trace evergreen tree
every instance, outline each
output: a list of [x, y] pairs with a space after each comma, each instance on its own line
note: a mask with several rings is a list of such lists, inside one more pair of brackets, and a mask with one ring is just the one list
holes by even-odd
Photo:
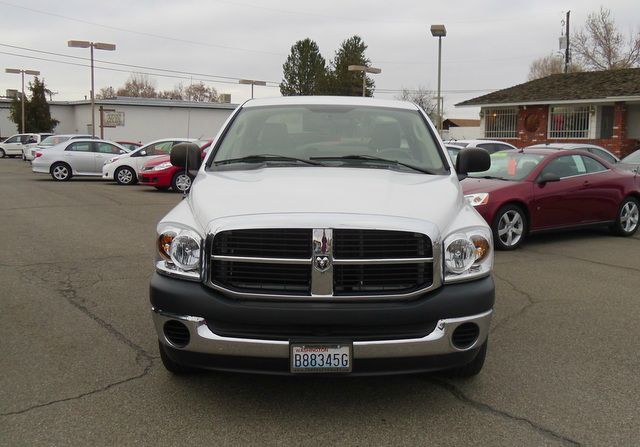
[[375, 86], [375, 82], [363, 72], [352, 72], [348, 71], [348, 65], [356, 65], [369, 66], [371, 61], [365, 55], [365, 51], [368, 47], [359, 36], [355, 35], [350, 38], [343, 41], [340, 47], [336, 52], [333, 63], [333, 70], [329, 84], [330, 94], [344, 96], [362, 96], [362, 76], [366, 76], [366, 91], [365, 96], [373, 96], [373, 91]]
[[283, 96], [304, 95], [317, 95], [323, 93], [327, 72], [326, 61], [321, 55], [317, 44], [307, 37], [306, 39], [297, 41], [291, 48], [291, 52], [283, 66], [283, 80], [280, 84], [280, 91]]
[[[42, 132], [52, 132], [59, 122], [59, 121], [51, 118], [50, 110], [46, 98], [47, 91], [44, 82], [35, 77], [34, 81], [29, 83], [29, 89], [31, 93], [31, 98], [25, 101], [25, 132], [41, 133]], [[18, 99], [14, 99], [11, 106], [10, 119], [15, 122], [19, 130], [21, 127], [21, 103]]]

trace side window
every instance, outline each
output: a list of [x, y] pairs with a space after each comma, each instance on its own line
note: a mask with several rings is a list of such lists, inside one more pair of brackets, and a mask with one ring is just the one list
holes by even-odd
[[590, 152], [599, 157], [610, 163], [615, 164], [617, 161], [612, 155], [602, 150], [594, 148], [590, 148]]
[[148, 147], [146, 150], [146, 156], [160, 155], [169, 154], [172, 146], [174, 145], [174, 142], [168, 141], [166, 142], [160, 142]]
[[29, 135], [23, 134], [25, 135], [20, 135], [19, 139], [21, 144], [28, 144], [28, 143], [32, 137], [33, 136]]
[[[561, 178], [563, 178], [577, 175], [579, 174], [579, 170], [574, 157], [580, 158], [580, 156], [575, 156], [570, 155], [566, 156], [561, 156], [556, 158], [550, 162], [543, 170], [541, 174], [542, 175], [549, 173], [551, 173]], [[584, 170], [584, 164], [582, 164], [583, 172]]]
[[10, 143], [15, 143], [19, 142], [19, 134], [8, 139], [3, 143], [5, 143], [9, 144]]
[[480, 143], [482, 144], [477, 144], [477, 147], [487, 150], [490, 154], [496, 152], [496, 151], [493, 146], [493, 144], [487, 143]]
[[91, 145], [93, 144], [90, 142], [77, 142], [71, 144], [65, 149], [66, 151], [81, 152], [91, 152], [92, 150]]
[[586, 169], [587, 173], [594, 173], [606, 171], [607, 169], [605, 166], [598, 161], [590, 157], [582, 156], [581, 157], [584, 165]]
[[96, 143], [97, 145], [97, 152], [107, 154], [120, 154], [121, 150], [121, 149], [115, 146], [108, 143], [98, 142], [100, 143]]

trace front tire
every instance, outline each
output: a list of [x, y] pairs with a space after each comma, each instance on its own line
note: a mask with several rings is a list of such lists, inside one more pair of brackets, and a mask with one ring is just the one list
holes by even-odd
[[4, 150], [2, 149], [0, 149], [0, 158], [5, 158], [6, 154]]
[[486, 355], [488, 343], [488, 338], [480, 348], [474, 360], [467, 364], [446, 371], [446, 375], [453, 378], [469, 378], [475, 376], [480, 373], [482, 369], [485, 362]]
[[137, 183], [137, 177], [135, 171], [130, 167], [128, 166], [118, 167], [114, 174], [114, 177], [117, 183], [121, 185], [131, 185]]
[[492, 225], [492, 229], [495, 247], [500, 250], [514, 250], [521, 246], [525, 238], [528, 228], [528, 222], [525, 214], [522, 208], [516, 205], [506, 205], [501, 208], [497, 212]]
[[176, 192], [183, 193], [188, 192], [191, 186], [192, 181], [192, 177], [188, 174], [183, 171], [180, 171], [175, 174], [172, 180], [172, 187], [171, 185], [172, 190]]
[[614, 234], [625, 237], [634, 235], [638, 229], [640, 222], [640, 203], [635, 197], [626, 197], [621, 204], [618, 211], [616, 221], [612, 228]]
[[198, 369], [191, 367], [183, 365], [172, 360], [167, 354], [165, 349], [166, 349], [162, 342], [158, 341], [160, 356], [162, 363], [166, 370], [172, 373], [177, 375], [193, 373], [198, 371]]
[[72, 175], [72, 169], [68, 164], [64, 163], [55, 163], [51, 168], [50, 173], [53, 179], [57, 181], [67, 181], [71, 179]]

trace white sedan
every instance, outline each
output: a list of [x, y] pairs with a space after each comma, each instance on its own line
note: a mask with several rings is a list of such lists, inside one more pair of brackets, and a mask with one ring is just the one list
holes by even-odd
[[184, 138], [166, 138], [149, 143], [133, 151], [106, 161], [102, 169], [102, 175], [104, 179], [113, 180], [122, 185], [129, 185], [137, 183], [139, 175], [144, 165], [151, 157], [170, 154], [171, 148], [177, 144], [196, 141], [196, 139]]
[[64, 142], [45, 150], [36, 152], [32, 165], [32, 172], [50, 174], [55, 181], [67, 181], [73, 176], [93, 176], [100, 177], [102, 173], [102, 167], [106, 161], [119, 155], [126, 154], [128, 150], [114, 142], [95, 139], [77, 139]]

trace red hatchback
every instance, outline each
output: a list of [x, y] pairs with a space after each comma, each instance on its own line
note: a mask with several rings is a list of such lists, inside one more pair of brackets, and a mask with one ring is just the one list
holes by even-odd
[[528, 233], [557, 229], [587, 226], [608, 225], [617, 234], [630, 237], [638, 230], [640, 216], [640, 179], [637, 174], [620, 170], [591, 154], [583, 151], [560, 151], [549, 149], [526, 149], [497, 152], [491, 155], [491, 167], [488, 171], [470, 174], [462, 183], [465, 197], [492, 227], [495, 248], [506, 250], [514, 249], [520, 246]]
[[[147, 161], [143, 167], [139, 176], [139, 182], [144, 185], [153, 186], [160, 190], [166, 190], [170, 188], [176, 192], [184, 192], [189, 190], [192, 178], [184, 169], [173, 166], [170, 161], [170, 154], [153, 157]], [[199, 144], [203, 159], [213, 141], [209, 140], [207, 141], [197, 141], [194, 143]]]

